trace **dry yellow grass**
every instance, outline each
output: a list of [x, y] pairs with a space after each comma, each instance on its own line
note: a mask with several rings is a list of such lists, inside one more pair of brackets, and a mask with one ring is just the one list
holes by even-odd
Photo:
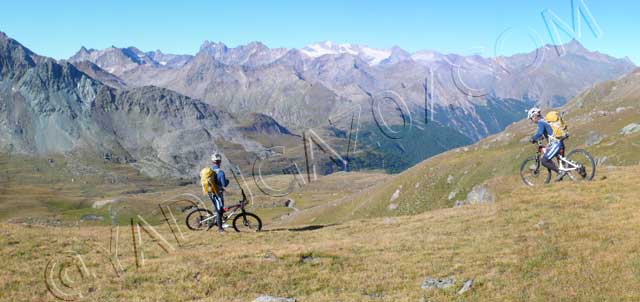
[[[109, 266], [98, 263], [90, 247], [95, 244], [107, 246], [110, 233], [109, 227], [28, 227], [17, 225], [0, 224], [0, 266], [4, 269], [0, 279], [0, 301], [55, 301], [44, 283], [44, 270], [48, 261], [72, 249], [83, 255], [92, 271], [98, 272], [97, 279], [79, 282], [78, 273], [69, 273], [77, 289], [95, 288], [87, 297], [96, 301], [251, 301], [261, 294], [295, 298], [302, 301], [455, 301], [640, 301], [640, 241], [636, 238], [640, 225], [640, 202], [637, 191], [640, 180], [640, 166], [632, 166], [601, 172], [607, 179], [590, 182], [556, 184], [535, 190], [518, 185], [509, 193], [501, 194], [497, 203], [436, 210], [419, 215], [351, 221], [314, 230], [297, 231], [280, 228], [255, 234], [228, 233], [222, 236], [209, 232], [186, 233], [190, 245], [178, 247], [166, 226], [157, 226], [159, 230], [177, 250], [166, 254], [143, 233], [147, 263], [140, 269], [135, 268], [131, 242], [131, 229], [125, 226], [121, 227], [120, 256], [126, 271], [122, 277], [116, 278]], [[450, 276], [456, 277], [456, 287], [444, 290], [422, 290], [419, 285], [427, 276], [439, 278]], [[493, 180], [495, 186], [509, 187], [519, 182], [514, 175]], [[464, 279], [475, 279], [472, 290], [462, 295], [456, 293]]]

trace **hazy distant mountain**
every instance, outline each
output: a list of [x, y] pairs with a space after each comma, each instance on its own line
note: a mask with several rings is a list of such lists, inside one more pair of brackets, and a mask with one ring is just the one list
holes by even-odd
[[325, 55], [352, 54], [359, 57], [364, 61], [372, 65], [378, 64], [389, 57], [391, 54], [391, 50], [371, 48], [363, 45], [345, 44], [339, 44], [329, 41], [322, 42], [308, 45], [299, 50], [303, 53], [312, 58], [319, 57]]
[[152, 59], [145, 53], [134, 47], [122, 48], [117, 48], [114, 46], [103, 50], [87, 49], [83, 47], [73, 56], [68, 61], [73, 62], [89, 61], [110, 73], [117, 75], [119, 75], [128, 70], [135, 68], [140, 65], [152, 65], [157, 67], [161, 65]]
[[[466, 136], [477, 139], [500, 130], [490, 124], [508, 124], [521, 116], [521, 110], [533, 104], [544, 106], [561, 105], [580, 91], [598, 82], [622, 76], [635, 67], [628, 59], [618, 59], [584, 49], [576, 40], [566, 44], [567, 54], [560, 58], [549, 45], [531, 52], [507, 57], [487, 58], [476, 55], [465, 56], [427, 51], [419, 51], [411, 54], [398, 47], [387, 49], [376, 49], [361, 45], [321, 42], [298, 49], [269, 48], [257, 41], [230, 49], [225, 44], [206, 41], [195, 56], [185, 60], [184, 65], [167, 68], [137, 55], [126, 60], [103, 59], [104, 55], [83, 55], [86, 51], [81, 49], [71, 60], [89, 59], [107, 71], [111, 70], [131, 86], [153, 85], [168, 88], [234, 112], [257, 112], [269, 115], [293, 129], [301, 129], [325, 123], [328, 117], [357, 105], [369, 110], [371, 96], [388, 89], [398, 93], [416, 115], [425, 112], [425, 82], [433, 73], [435, 89], [433, 109], [436, 122], [456, 129]], [[506, 112], [500, 112], [500, 116], [485, 116], [485, 112], [496, 112], [492, 106], [501, 106], [501, 100], [511, 100]], [[123, 54], [140, 54], [135, 48], [120, 49]], [[110, 53], [116, 51], [110, 48], [96, 53]]]
[[287, 51], [287, 49], [281, 48], [271, 49], [259, 42], [252, 42], [246, 45], [242, 45], [235, 48], [229, 48], [224, 44], [220, 42], [217, 43], [205, 41], [201, 47], [199, 53], [206, 55], [212, 59], [223, 64], [228, 65], [257, 66], [268, 64], [283, 56]]
[[74, 66], [91, 77], [98, 80], [103, 83], [112, 87], [117, 88], [123, 89], [127, 86], [125, 82], [121, 79], [115, 75], [107, 72], [95, 64], [89, 61], [81, 61], [72, 63]]
[[187, 63], [193, 56], [189, 55], [166, 54], [158, 50], [155, 51], [150, 51], [145, 53], [148, 57], [160, 65], [172, 68], [180, 67]]

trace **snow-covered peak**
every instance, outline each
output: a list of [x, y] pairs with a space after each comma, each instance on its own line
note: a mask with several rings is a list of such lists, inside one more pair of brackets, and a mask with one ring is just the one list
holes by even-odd
[[387, 49], [379, 49], [366, 47], [362, 47], [361, 50], [361, 56], [368, 58], [370, 63], [375, 65], [388, 58], [391, 56], [392, 51]]
[[434, 61], [440, 59], [442, 55], [436, 52], [430, 51], [417, 51], [411, 55], [412, 59], [416, 61], [429, 62]]
[[335, 55], [338, 54], [347, 54], [356, 55], [365, 61], [372, 65], [376, 65], [391, 55], [391, 50], [387, 49], [379, 49], [366, 46], [346, 43], [340, 44], [330, 41], [326, 41], [308, 45], [300, 49], [301, 52], [310, 57], [314, 58], [329, 54]]
[[[323, 55], [330, 54], [338, 54], [343, 52], [338, 44], [331, 41], [326, 41], [308, 45], [301, 49], [301, 52], [311, 57], [319, 57]], [[347, 45], [349, 44], [344, 44]]]

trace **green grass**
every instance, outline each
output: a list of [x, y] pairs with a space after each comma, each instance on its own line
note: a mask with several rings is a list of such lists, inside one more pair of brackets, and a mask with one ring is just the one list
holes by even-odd
[[30, 217], [46, 217], [71, 221], [78, 221], [76, 215], [93, 214], [97, 211], [90, 208], [94, 201], [122, 196], [129, 197], [128, 192], [143, 188], [147, 191], [154, 192], [167, 190], [175, 188], [171, 181], [163, 180], [153, 180], [143, 176], [133, 168], [124, 165], [93, 161], [80, 156], [71, 161], [61, 156], [38, 157], [10, 154], [0, 154], [0, 166], [3, 176], [0, 180], [1, 187], [0, 196], [0, 219], [7, 220], [11, 218]]
[[[129, 223], [128, 217], [137, 213], [145, 214], [157, 210], [158, 204], [170, 201], [185, 193], [190, 193], [202, 199], [207, 207], [211, 205], [207, 198], [203, 196], [198, 185], [176, 186], [173, 179], [150, 179], [145, 177], [132, 167], [126, 165], [101, 162], [87, 158], [79, 157], [70, 162], [64, 157], [40, 157], [0, 154], [0, 166], [3, 172], [0, 181], [0, 220], [17, 222], [37, 220], [42, 221], [59, 221], [64, 225], [111, 224], [111, 218], [108, 211], [109, 205], [99, 209], [92, 208], [93, 203], [99, 200], [111, 199], [119, 201], [111, 205], [117, 213], [115, 220], [117, 224], [124, 225]], [[271, 196], [260, 191], [251, 175], [251, 171], [244, 171], [246, 183], [242, 185], [254, 194], [254, 203], [249, 206], [249, 210], [260, 215], [266, 224], [280, 223], [283, 217], [296, 210], [284, 207], [284, 200], [291, 199], [295, 201], [295, 207], [299, 210], [311, 208], [365, 189], [377, 181], [387, 179], [388, 175], [378, 172], [352, 173], [338, 173], [327, 176], [319, 176], [318, 180], [302, 186], [295, 185], [290, 193], [285, 196]], [[289, 175], [268, 175], [264, 177], [270, 186], [281, 188], [287, 187], [291, 180]], [[227, 193], [227, 205], [236, 203], [240, 198], [238, 187], [232, 179], [232, 184]], [[104, 220], [96, 222], [78, 222], [81, 217], [89, 214], [102, 216]], [[151, 223], [156, 224], [161, 223], [163, 219], [152, 219]]]

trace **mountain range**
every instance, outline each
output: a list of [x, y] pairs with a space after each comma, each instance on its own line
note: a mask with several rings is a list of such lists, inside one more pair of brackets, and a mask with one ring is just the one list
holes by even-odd
[[[248, 132], [269, 138], [291, 135], [269, 117], [260, 114], [236, 116], [207, 104], [164, 88], [149, 86], [126, 88], [115, 88], [96, 79], [70, 63], [39, 56], [6, 35], [0, 33], [0, 151], [42, 155], [54, 153], [80, 157], [87, 155], [111, 161], [130, 164], [151, 176], [168, 175], [177, 177], [195, 174], [200, 167], [208, 162], [212, 150], [220, 149], [222, 144], [229, 146], [228, 158], [237, 155], [238, 162], [246, 152], [257, 153], [265, 149], [260, 143], [247, 137]], [[90, 63], [81, 63], [80, 67], [89, 67], [94, 71], [93, 75], [103, 80], [105, 76], [118, 82], [115, 77]]]
[[[579, 42], [574, 40], [564, 45], [567, 55], [558, 56], [550, 44], [528, 53], [504, 57], [488, 58], [477, 55], [444, 54], [433, 51], [421, 51], [410, 53], [396, 46], [390, 49], [377, 49], [359, 45], [325, 42], [309, 45], [299, 49], [269, 48], [258, 41], [232, 48], [222, 43], [205, 41], [196, 55], [164, 55], [174, 59], [153, 60], [158, 52], [143, 52], [134, 47], [97, 50], [82, 49], [68, 60], [74, 64], [87, 60], [118, 77], [131, 87], [151, 85], [167, 88], [233, 112], [260, 112], [270, 116], [291, 129], [303, 129], [326, 123], [327, 118], [357, 105], [369, 109], [371, 96], [388, 89], [397, 93], [415, 116], [425, 110], [425, 84], [433, 83], [433, 103], [427, 106], [435, 112], [434, 120], [446, 126], [456, 128], [464, 135], [474, 140], [501, 130], [505, 125], [495, 125], [481, 113], [489, 100], [512, 100], [519, 103], [513, 114], [530, 105], [558, 106], [595, 83], [623, 75], [635, 68], [630, 60], [615, 58], [585, 49]], [[514, 121], [506, 117], [507, 124]]]
[[[289, 154], [299, 161], [303, 156], [301, 134], [312, 128], [328, 141], [343, 146], [350, 145], [353, 126], [334, 124], [336, 117], [355, 116], [359, 151], [349, 159], [362, 168], [390, 167], [390, 171], [400, 171], [432, 155], [473, 142], [503, 129], [523, 117], [523, 110], [535, 104], [547, 107], [561, 105], [584, 89], [598, 82], [622, 76], [636, 67], [627, 59], [618, 59], [585, 49], [576, 40], [564, 45], [567, 54], [557, 57], [550, 44], [529, 53], [506, 57], [488, 58], [477, 55], [466, 56], [429, 51], [407, 52], [398, 47], [379, 49], [359, 45], [325, 42], [309, 45], [300, 49], [270, 48], [258, 41], [232, 48], [218, 42], [205, 41], [196, 55], [166, 54], [158, 50], [145, 52], [133, 47], [96, 50], [83, 47], [69, 59], [58, 61], [38, 55], [4, 34], [0, 34], [0, 140], [3, 150], [32, 154], [83, 152], [126, 162], [151, 175], [189, 176], [195, 173], [212, 149], [223, 149], [226, 155], [249, 167], [258, 155], [278, 146], [298, 150]], [[407, 130], [402, 137], [390, 138], [385, 128]], [[386, 91], [393, 91], [391, 102], [382, 95]], [[350, 153], [349, 147], [343, 147], [338, 153]], [[328, 163], [324, 172], [332, 171]]]

